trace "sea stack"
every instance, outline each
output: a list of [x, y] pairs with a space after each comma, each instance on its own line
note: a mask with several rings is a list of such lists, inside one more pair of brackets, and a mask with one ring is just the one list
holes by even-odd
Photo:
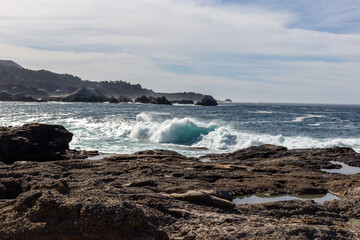
[[217, 101], [211, 96], [209, 95], [205, 95], [202, 99], [202, 100], [196, 103], [196, 105], [207, 106], [214, 106], [218, 105]]

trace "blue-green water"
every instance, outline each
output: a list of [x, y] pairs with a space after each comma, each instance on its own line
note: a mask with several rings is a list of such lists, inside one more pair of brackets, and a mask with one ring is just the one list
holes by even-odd
[[[72, 148], [89, 150], [94, 149], [104, 152], [113, 153], [132, 153], [140, 150], [151, 149], [170, 149], [189, 156], [196, 156], [216, 152], [228, 152], [251, 146], [269, 143], [294, 148], [309, 148], [339, 146], [349, 146], [360, 153], [360, 106], [350, 105], [251, 104], [221, 104], [215, 107], [205, 107], [190, 105], [175, 105], [171, 106], [157, 105], [133, 104], [85, 103], [36, 103], [0, 102], [0, 126], [18, 126], [26, 123], [37, 122], [62, 125], [75, 134], [71, 143]], [[206, 148], [209, 150], [201, 150], [196, 148]]]

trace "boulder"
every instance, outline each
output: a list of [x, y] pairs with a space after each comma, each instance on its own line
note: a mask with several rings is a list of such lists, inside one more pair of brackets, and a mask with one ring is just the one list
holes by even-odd
[[128, 97], [124, 96], [120, 96], [119, 98], [119, 102], [122, 103], [132, 102], [132, 99]]
[[230, 99], [225, 99], [225, 102], [231, 103], [233, 101]]
[[145, 103], [150, 103], [149, 97], [148, 99], [147, 97], [143, 95], [143, 96], [136, 98], [134, 102]]
[[111, 103], [119, 103], [119, 100], [113, 96], [112, 96], [109, 101]]
[[12, 99], [12, 95], [4, 91], [2, 92], [0, 92], [0, 101], [11, 101]]
[[152, 98], [150, 101], [151, 104], [155, 104], [168, 105], [172, 105], [172, 103], [168, 101], [165, 97], [160, 97], [156, 98]]
[[0, 161], [9, 164], [13, 163], [16, 161], [49, 161], [63, 159], [66, 151], [69, 147], [69, 144], [72, 139], [73, 134], [65, 129], [64, 126], [33, 123], [31, 124], [27, 124], [20, 127], [0, 127]]
[[202, 100], [196, 103], [196, 105], [207, 106], [214, 106], [218, 105], [217, 101], [211, 96], [209, 95], [205, 95], [202, 99]]

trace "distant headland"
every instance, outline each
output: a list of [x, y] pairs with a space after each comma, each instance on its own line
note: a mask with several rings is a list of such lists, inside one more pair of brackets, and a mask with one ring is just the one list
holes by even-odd
[[[95, 81], [83, 80], [79, 77], [68, 74], [60, 74], [45, 70], [33, 70], [27, 69], [10, 60], [0, 60], [0, 100], [5, 101], [65, 101], [70, 102], [74, 101], [95, 102], [129, 102], [138, 98], [145, 97], [150, 98], [149, 103], [159, 104], [166, 103], [183, 103], [187, 104], [197, 102], [198, 105], [217, 105], [216, 101], [211, 96], [192, 92], [164, 93], [156, 92], [150, 89], [143, 88], [140, 84], [134, 84], [124, 81]], [[166, 101], [162, 98], [166, 98]]]

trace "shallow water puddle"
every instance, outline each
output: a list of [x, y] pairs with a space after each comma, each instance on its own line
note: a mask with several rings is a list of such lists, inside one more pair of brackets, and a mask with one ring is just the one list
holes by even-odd
[[258, 194], [241, 198], [237, 198], [232, 201], [236, 204], [257, 204], [271, 202], [283, 201], [292, 200], [313, 200], [318, 203], [324, 203], [325, 201], [329, 201], [337, 199], [341, 199], [337, 196], [329, 193], [325, 194], [305, 195], [296, 195], [290, 196], [292, 195], [271, 196], [262, 195]]
[[338, 169], [321, 169], [322, 171], [330, 173], [337, 173], [345, 175], [350, 175], [360, 173], [360, 167], [353, 167], [341, 162], [335, 161], [329, 161], [333, 164], [337, 164], [342, 166], [342, 168]]

